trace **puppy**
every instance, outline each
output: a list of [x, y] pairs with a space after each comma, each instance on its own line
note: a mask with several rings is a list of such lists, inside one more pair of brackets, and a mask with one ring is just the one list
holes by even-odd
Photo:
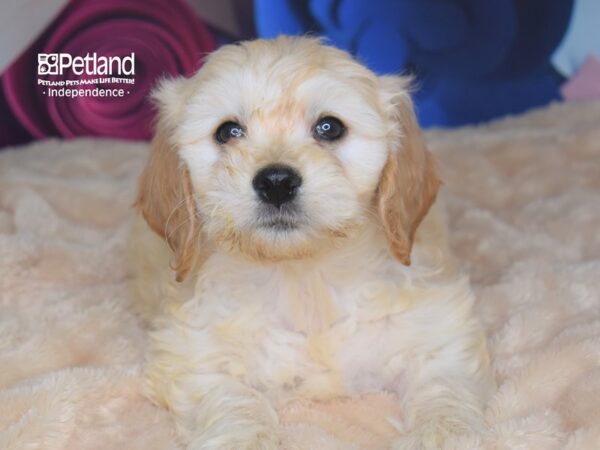
[[150, 158], [140, 178], [136, 205], [141, 215], [132, 235], [132, 250], [136, 266], [136, 292], [141, 312], [154, 324], [146, 371], [150, 396], [173, 413], [181, 437], [190, 449], [276, 449], [281, 445], [277, 411], [292, 400], [305, 399], [319, 401], [379, 392], [392, 393], [403, 411], [402, 417], [386, 418], [398, 431], [392, 449], [438, 449], [463, 435], [485, 431], [481, 409], [491, 385], [484, 337], [471, 311], [473, 298], [467, 281], [457, 270], [447, 246], [444, 223], [434, 203], [440, 183], [437, 166], [423, 144], [404, 78], [375, 75], [344, 52], [308, 38], [281, 37], [225, 46], [208, 57], [202, 69], [190, 79], [165, 80], [154, 94], [160, 111]]

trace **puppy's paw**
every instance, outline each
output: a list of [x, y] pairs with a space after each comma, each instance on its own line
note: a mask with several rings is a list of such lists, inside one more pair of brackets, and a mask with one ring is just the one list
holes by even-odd
[[482, 426], [478, 426], [474, 428], [459, 420], [452, 418], [438, 418], [420, 425], [405, 435], [395, 440], [392, 445], [392, 450], [476, 450], [482, 448]]
[[254, 423], [249, 420], [242, 422], [222, 422], [209, 427], [209, 428], [196, 433], [187, 447], [188, 450], [278, 450], [280, 441], [276, 427], [269, 424], [257, 422]]

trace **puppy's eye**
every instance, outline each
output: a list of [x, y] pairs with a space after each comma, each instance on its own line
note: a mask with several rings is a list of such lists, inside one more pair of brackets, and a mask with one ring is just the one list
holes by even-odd
[[343, 123], [338, 119], [334, 117], [329, 116], [322, 118], [315, 124], [313, 132], [315, 138], [319, 140], [328, 141], [332, 141], [340, 139], [345, 133], [346, 129]]
[[227, 121], [222, 124], [218, 127], [216, 131], [215, 136], [216, 141], [220, 144], [224, 144], [231, 139], [235, 139], [243, 137], [245, 134], [243, 127], [239, 124], [235, 122], [231, 121]]

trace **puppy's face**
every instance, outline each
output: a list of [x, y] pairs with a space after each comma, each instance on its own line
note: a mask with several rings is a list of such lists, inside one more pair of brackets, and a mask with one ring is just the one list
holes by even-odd
[[209, 241], [227, 250], [262, 260], [274, 261], [306, 257], [328, 249], [338, 241], [351, 238], [371, 216], [378, 214], [396, 256], [407, 264], [414, 229], [434, 198], [438, 183], [434, 167], [420, 141], [410, 103], [401, 78], [377, 77], [346, 54], [310, 39], [279, 38], [273, 41], [256, 41], [225, 47], [210, 56], [202, 69], [193, 78], [164, 82], [155, 95], [160, 105], [160, 118], [152, 157], [141, 180], [138, 204], [150, 225], [165, 237], [175, 251], [178, 266], [192, 260], [196, 249]]

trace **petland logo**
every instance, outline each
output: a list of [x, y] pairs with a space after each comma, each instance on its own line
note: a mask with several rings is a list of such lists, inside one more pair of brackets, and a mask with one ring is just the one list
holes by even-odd
[[[128, 56], [99, 56], [95, 53], [88, 53], [84, 56], [73, 56], [68, 53], [38, 53], [38, 76], [37, 85], [46, 88], [42, 93], [51, 97], [124, 97], [132, 92], [126, 88], [135, 84], [135, 53], [133, 52]], [[78, 79], [65, 75], [69, 71], [74, 75], [83, 77]], [[99, 86], [104, 84], [109, 86], [105, 88]], [[60, 77], [48, 79], [48, 76]]]
[[76, 75], [120, 75], [130, 76], [135, 75], [135, 55], [132, 51], [131, 55], [123, 57], [113, 56], [108, 57], [104, 56], [99, 56], [95, 53], [91, 54], [87, 53], [85, 57], [79, 56], [74, 57], [68, 53], [42, 53], [38, 54], [38, 75], [63, 75], [68, 68]]

